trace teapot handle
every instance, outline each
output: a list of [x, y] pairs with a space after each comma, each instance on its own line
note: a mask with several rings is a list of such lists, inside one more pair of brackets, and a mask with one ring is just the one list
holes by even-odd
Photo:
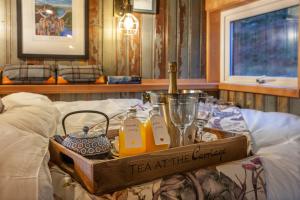
[[62, 120], [62, 124], [65, 135], [67, 136], [67, 134], [65, 126], [65, 120], [70, 116], [75, 114], [84, 113], [94, 113], [99, 114], [105, 117], [106, 119], [106, 129], [105, 134], [107, 135], [109, 124], [109, 117], [104, 113], [99, 111], [87, 110], [79, 110], [81, 111], [75, 111], [67, 114], [67, 116], [66, 114]]

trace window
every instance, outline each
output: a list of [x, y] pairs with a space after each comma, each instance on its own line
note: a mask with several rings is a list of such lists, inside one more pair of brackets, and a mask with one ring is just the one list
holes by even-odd
[[298, 0], [262, 0], [250, 4], [226, 11], [221, 13], [221, 76], [221, 80], [227, 82], [255, 82], [257, 78], [263, 76], [272, 77], [272, 84], [278, 85], [293, 86], [297, 86], [298, 68], [298, 34], [299, 12], [299, 4]]

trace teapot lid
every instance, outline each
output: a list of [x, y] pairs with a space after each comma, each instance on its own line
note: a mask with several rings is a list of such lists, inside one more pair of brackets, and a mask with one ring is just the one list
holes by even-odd
[[69, 136], [75, 138], [93, 138], [98, 137], [102, 135], [105, 135], [105, 133], [103, 129], [91, 129], [87, 126], [84, 126], [82, 130], [83, 131], [73, 132], [75, 133], [70, 133]]

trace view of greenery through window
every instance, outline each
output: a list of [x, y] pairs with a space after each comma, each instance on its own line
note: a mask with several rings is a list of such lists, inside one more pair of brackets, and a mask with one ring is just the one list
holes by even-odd
[[298, 26], [299, 22], [298, 15], [299, 6], [295, 6], [283, 9], [231, 22], [231, 39], [230, 50], [231, 48], [230, 63], [231, 75], [240, 76], [261, 76], [263, 75], [277, 77], [297, 77], [298, 49]]

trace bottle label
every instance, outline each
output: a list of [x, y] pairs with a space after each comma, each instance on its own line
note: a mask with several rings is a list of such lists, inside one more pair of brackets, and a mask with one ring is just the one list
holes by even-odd
[[141, 128], [141, 123], [139, 120], [135, 119], [126, 119], [124, 122], [125, 148], [141, 148], [143, 144], [142, 145], [142, 140], [140, 126]]
[[163, 118], [159, 116], [152, 116], [150, 119], [151, 124], [153, 132], [154, 139], [155, 145], [163, 145], [170, 144], [170, 137], [168, 133], [168, 130], [166, 126], [165, 122]]

